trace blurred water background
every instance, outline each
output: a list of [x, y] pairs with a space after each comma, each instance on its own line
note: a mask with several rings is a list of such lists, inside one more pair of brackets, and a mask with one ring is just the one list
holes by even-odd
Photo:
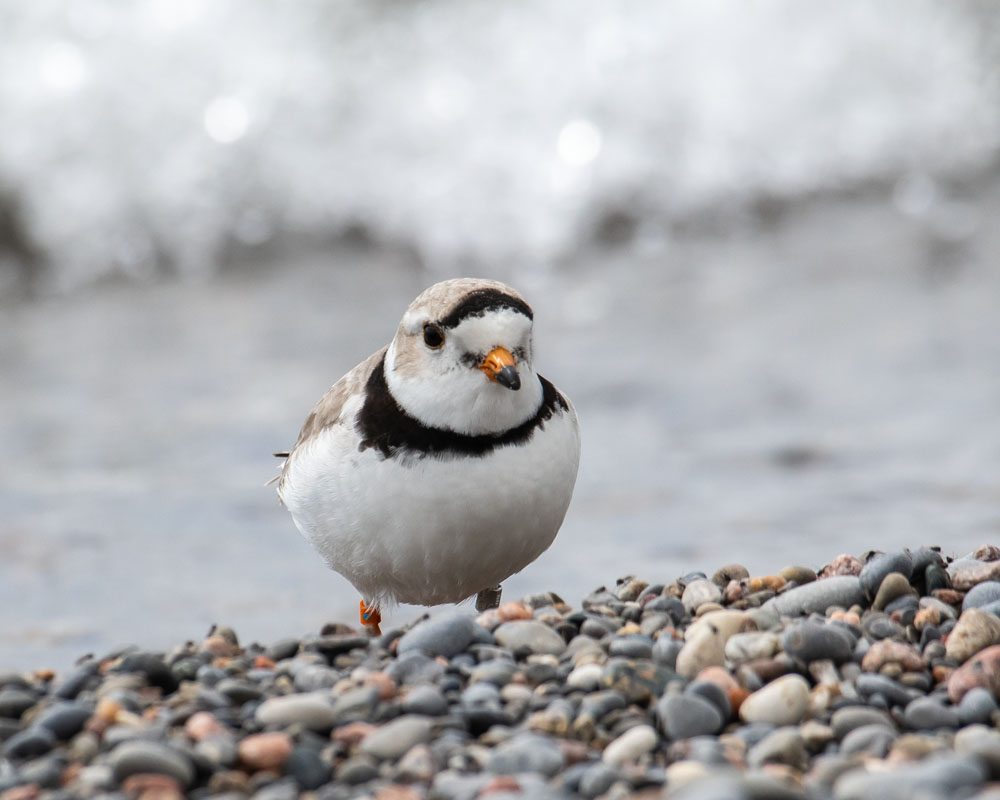
[[[485, 275], [514, 283], [535, 307], [538, 368], [575, 400], [584, 428], [584, 455], [574, 503], [553, 549], [505, 586], [510, 597], [551, 587], [575, 604], [589, 590], [626, 572], [661, 581], [737, 560], [759, 574], [795, 562], [818, 567], [838, 553], [933, 543], [957, 554], [998, 538], [1000, 519], [1000, 5], [972, 0], [669, 2], [277, 2], [273, 0], [0, 1], [0, 568], [0, 668], [65, 667], [76, 656], [134, 641], [157, 648], [225, 622], [262, 641], [355, 617], [357, 597], [345, 580], [323, 568], [265, 486], [313, 402], [341, 373], [388, 340], [409, 300], [433, 280], [459, 274]], [[390, 621], [408, 620], [420, 611], [404, 607]]]

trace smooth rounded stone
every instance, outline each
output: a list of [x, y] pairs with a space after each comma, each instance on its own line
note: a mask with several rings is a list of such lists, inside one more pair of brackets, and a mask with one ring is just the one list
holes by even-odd
[[988, 767], [990, 771], [990, 776], [995, 782], [1000, 776], [1000, 731], [980, 724], [972, 724], [958, 731], [955, 735], [953, 745], [955, 752], [961, 755], [972, 755], [981, 759]]
[[516, 652], [525, 650], [531, 653], [558, 655], [562, 654], [566, 648], [566, 642], [556, 631], [544, 623], [533, 620], [518, 620], [501, 624], [494, 632], [494, 636], [499, 644]]
[[609, 642], [609, 655], [628, 658], [645, 659], [652, 658], [653, 639], [650, 637], [639, 634], [629, 634], [616, 637]]
[[782, 637], [782, 646], [785, 652], [808, 663], [820, 660], [832, 660], [836, 665], [851, 660], [855, 641], [847, 632], [838, 626], [807, 621], [793, 624], [788, 627]]
[[437, 683], [444, 674], [444, 666], [435, 659], [426, 655], [420, 651], [414, 650], [397, 656], [385, 669], [386, 674], [398, 685], [413, 685], [425, 683]]
[[808, 567], [797, 565], [792, 565], [781, 569], [778, 574], [788, 582], [802, 585], [815, 581], [817, 578], [816, 572]]
[[580, 778], [578, 789], [578, 793], [589, 800], [604, 795], [619, 778], [619, 772], [604, 762], [597, 762], [586, 767]]
[[262, 690], [252, 683], [246, 680], [230, 678], [220, 680], [215, 689], [234, 704], [239, 705], [252, 701], [260, 699], [263, 695]]
[[863, 628], [865, 635], [875, 641], [886, 639], [904, 639], [906, 635], [905, 628], [892, 620], [887, 616], [879, 614], [877, 615], [873, 614], [863, 622]]
[[109, 755], [108, 760], [116, 781], [121, 782], [131, 775], [145, 773], [165, 774], [175, 778], [182, 786], [187, 787], [193, 782], [195, 775], [194, 767], [189, 758], [182, 753], [164, 744], [153, 741], [135, 739], [118, 744]]
[[881, 710], [864, 706], [847, 706], [834, 711], [829, 722], [835, 738], [841, 740], [852, 731], [863, 726], [881, 725], [891, 730], [896, 730], [896, 725], [891, 715]]
[[972, 587], [965, 595], [962, 606], [963, 611], [976, 608], [981, 608], [1000, 601], [1000, 581], [985, 581]]
[[654, 662], [660, 665], [665, 666], [671, 669], [675, 669], [678, 656], [685, 643], [667, 636], [660, 635], [655, 641], [652, 648], [651, 655]]
[[373, 716], [380, 700], [379, 688], [372, 686], [363, 686], [348, 691], [334, 699], [333, 708], [333, 716], [336, 724], [341, 725], [351, 722], [365, 720], [370, 720]]
[[781, 639], [777, 634], [767, 631], [751, 631], [732, 635], [726, 642], [724, 652], [726, 658], [735, 662], [739, 662], [770, 658], [781, 648]]
[[572, 689], [580, 689], [586, 691], [592, 691], [599, 688], [601, 679], [603, 672], [603, 665], [596, 663], [587, 663], [575, 667], [569, 674], [566, 679], [566, 685]]
[[667, 595], [661, 595], [643, 605], [644, 612], [659, 612], [666, 613], [672, 620], [674, 624], [678, 624], [685, 618], [686, 614], [684, 606], [680, 599]]
[[382, 760], [396, 760], [416, 744], [429, 741], [432, 731], [432, 721], [427, 717], [412, 715], [404, 715], [379, 727], [364, 738], [359, 747], [360, 752]]
[[915, 699], [922, 696], [922, 693], [918, 690], [903, 686], [891, 678], [875, 673], [860, 673], [855, 682], [855, 689], [861, 697], [868, 698], [877, 694], [883, 696], [890, 705], [905, 706]]
[[471, 617], [455, 613], [437, 615], [417, 624], [398, 640], [397, 653], [401, 655], [413, 651], [418, 651], [431, 656], [442, 656], [450, 658], [466, 650], [477, 637], [477, 625]]
[[846, 608], [865, 602], [864, 593], [859, 578], [850, 575], [826, 578], [790, 589], [766, 602], [763, 607], [784, 616], [796, 616], [813, 613], [825, 613], [827, 608], [834, 606]]
[[985, 724], [990, 722], [993, 714], [998, 708], [997, 703], [992, 694], [986, 689], [979, 687], [971, 690], [966, 693], [957, 707], [959, 718], [962, 725], [969, 725], [979, 723]]
[[216, 766], [230, 766], [235, 763], [238, 755], [237, 744], [234, 738], [227, 733], [212, 735], [197, 742], [194, 751], [199, 758], [206, 759], [210, 763]]
[[93, 713], [91, 708], [83, 703], [69, 702], [61, 702], [53, 705], [41, 712], [33, 721], [33, 725], [46, 728], [54, 734], [57, 739], [65, 741], [70, 739], [82, 730], [85, 723]]
[[911, 587], [907, 576], [899, 572], [890, 572], [882, 581], [875, 595], [872, 606], [875, 610], [883, 610], [891, 603], [906, 595], [915, 595], [915, 590]]
[[719, 603], [722, 599], [722, 593], [720, 588], [710, 580], [703, 578], [698, 578], [688, 583], [681, 596], [681, 601], [686, 611], [690, 614], [694, 614], [697, 609], [706, 603]]
[[685, 677], [692, 678], [704, 669], [710, 666], [722, 666], [725, 662], [725, 652], [726, 636], [714, 626], [708, 625], [695, 630], [689, 629], [685, 642], [677, 656], [675, 666], [676, 672]]
[[810, 698], [810, 685], [802, 676], [795, 674], [788, 674], [775, 679], [747, 697], [740, 706], [739, 715], [744, 722], [767, 722], [777, 725], [792, 725], [800, 722], [808, 709]]
[[643, 590], [648, 586], [647, 582], [631, 576], [620, 581], [617, 591], [617, 598], [622, 601], [635, 601]]
[[913, 700], [906, 708], [904, 714], [904, 725], [913, 730], [932, 730], [940, 728], [957, 728], [960, 724], [958, 711], [953, 707], [944, 705], [931, 697], [923, 697]]
[[884, 580], [890, 573], [898, 573], [903, 575], [904, 579], [908, 580], [912, 573], [913, 566], [911, 556], [905, 552], [875, 553], [864, 565], [859, 576], [862, 588], [869, 599], [875, 598], [876, 594]]
[[461, 692], [461, 704], [468, 707], [485, 706], [489, 705], [494, 706], [498, 706], [500, 701], [500, 690], [496, 685], [485, 683], [473, 684]]
[[968, 561], [963, 559], [953, 562], [948, 567], [947, 572], [951, 579], [953, 588], [959, 591], [969, 591], [975, 586], [981, 583], [1000, 579], [1000, 561], [986, 563], [978, 561]]
[[715, 585], [721, 589], [726, 587], [730, 581], [739, 581], [749, 579], [750, 576], [747, 568], [739, 564], [731, 564], [719, 568], [713, 575], [711, 580]]
[[49, 729], [41, 727], [30, 727], [15, 734], [5, 741], [0, 752], [4, 756], [10, 758], [26, 758], [44, 755], [57, 746], [56, 738]]
[[312, 731], [328, 731], [333, 728], [338, 718], [328, 692], [315, 692], [288, 695], [269, 698], [258, 706], [254, 715], [257, 722], [264, 726], [285, 727], [296, 723]]
[[533, 733], [518, 733], [493, 749], [486, 763], [486, 769], [494, 774], [511, 775], [522, 773], [537, 773], [551, 778], [561, 771], [564, 765], [564, 757], [553, 740]]
[[338, 671], [324, 664], [303, 664], [293, 672], [293, 681], [296, 689], [300, 692], [309, 692], [332, 688], [341, 679]]
[[307, 791], [317, 789], [327, 783], [331, 774], [331, 765], [322, 759], [316, 749], [306, 746], [295, 746], [284, 763], [284, 771], [293, 778], [300, 789]]
[[254, 734], [241, 739], [237, 746], [237, 753], [240, 761], [248, 768], [253, 771], [265, 770], [275, 772], [280, 771], [293, 750], [293, 743], [291, 737], [285, 732], [267, 732]]
[[1000, 642], [1000, 618], [977, 607], [969, 607], [963, 611], [948, 638], [946, 644], [946, 656], [961, 664], [969, 658], [987, 647]]
[[716, 705], [701, 696], [686, 694], [670, 694], [663, 697], [657, 702], [655, 707], [660, 729], [666, 738], [674, 740], [719, 733], [725, 723], [722, 713]]
[[1000, 694], [1000, 645], [993, 645], [982, 650], [970, 658], [960, 667], [954, 671], [948, 679], [947, 685], [949, 698], [953, 704], [958, 704], [967, 692], [976, 687], [981, 687], [987, 689], [996, 697]]
[[847, 733], [840, 742], [839, 752], [844, 755], [851, 755], [864, 754], [882, 758], [887, 754], [892, 744], [898, 736], [896, 731], [882, 724], [868, 724], [855, 728]]
[[404, 713], [428, 716], [437, 716], [445, 714], [448, 709], [448, 702], [438, 688], [430, 685], [419, 685], [410, 690], [401, 701], [401, 709]]
[[833, 789], [833, 800], [906, 800], [957, 797], [967, 797], [972, 789], [984, 783], [987, 777], [984, 765], [973, 756], [946, 754], [919, 762], [903, 764], [894, 769], [886, 770], [879, 764], [871, 771], [861, 769], [853, 770], [844, 774], [836, 780]]
[[38, 701], [38, 697], [35, 693], [17, 688], [7, 687], [0, 689], [0, 717], [15, 719], [19, 719], [24, 712], [35, 705]]
[[371, 756], [357, 755], [347, 759], [337, 767], [335, 776], [337, 781], [352, 786], [363, 784], [379, 776], [379, 770], [377, 764]]
[[[874, 642], [864, 653], [861, 664], [862, 671], [871, 672], [879, 672], [885, 665], [896, 664], [905, 672], [916, 672], [926, 670], [926, 664], [919, 651], [914, 645], [899, 641], [886, 639]], [[859, 645], [866, 641], [861, 639]], [[860, 654], [856, 648], [856, 655]]]
[[603, 639], [606, 635], [614, 633], [620, 626], [620, 620], [615, 618], [588, 616], [581, 624], [580, 628], [580, 632], [585, 635], [598, 640]]
[[749, 750], [746, 757], [749, 767], [759, 768], [766, 764], [774, 763], [785, 764], [801, 770], [805, 769], [808, 764], [808, 758], [803, 737], [796, 727], [781, 727], [766, 736]]
[[519, 668], [515, 663], [507, 658], [495, 658], [478, 665], [473, 669], [469, 677], [471, 682], [487, 682], [499, 686], [507, 685]]
[[[715, 705], [723, 716], [724, 720], [728, 721], [732, 713], [732, 707], [726, 691], [720, 684], [709, 680], [694, 680], [684, 688], [684, 694], [696, 695], [705, 699]], [[738, 685], [732, 680], [733, 689]], [[727, 672], [726, 677], [730, 679]]]
[[112, 669], [114, 672], [133, 673], [141, 674], [150, 685], [159, 687], [169, 694], [178, 688], [178, 681], [159, 653], [143, 651], [138, 651], [126, 654]]
[[654, 749], [659, 741], [656, 731], [650, 725], [638, 725], [629, 729], [607, 745], [602, 755], [602, 759], [607, 765], [618, 766], [626, 762], [634, 760]]
[[711, 630], [717, 633], [725, 640], [738, 633], [756, 630], [756, 625], [747, 611], [734, 609], [717, 609], [703, 614], [690, 624], [685, 633], [685, 640], [701, 635], [705, 630]]
[[72, 669], [61, 681], [56, 684], [52, 692], [55, 697], [67, 700], [73, 700], [88, 686], [98, 673], [99, 666], [96, 661], [87, 661]]

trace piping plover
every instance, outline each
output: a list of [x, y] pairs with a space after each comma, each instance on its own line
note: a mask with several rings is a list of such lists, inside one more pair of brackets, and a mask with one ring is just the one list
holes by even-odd
[[570, 502], [579, 463], [580, 441], [576, 412], [568, 399], [533, 369], [532, 310], [516, 291], [500, 283], [481, 279], [454, 279], [435, 284], [418, 296], [406, 311], [391, 343], [357, 365], [332, 386], [307, 417], [294, 448], [286, 454], [277, 492], [298, 527], [331, 568], [345, 576], [361, 593], [361, 622], [378, 633], [382, 608], [398, 602], [425, 605], [456, 603], [476, 594], [479, 610], [499, 604], [500, 583], [535, 560], [553, 542]]

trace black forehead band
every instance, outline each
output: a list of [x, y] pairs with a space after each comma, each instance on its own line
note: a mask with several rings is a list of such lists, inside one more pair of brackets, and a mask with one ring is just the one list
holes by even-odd
[[446, 316], [437, 322], [443, 328], [454, 328], [465, 319], [472, 317], [482, 316], [488, 312], [501, 309], [509, 309], [525, 315], [529, 320], [533, 320], [533, 313], [531, 308], [522, 300], [507, 293], [494, 289], [479, 289], [470, 293]]

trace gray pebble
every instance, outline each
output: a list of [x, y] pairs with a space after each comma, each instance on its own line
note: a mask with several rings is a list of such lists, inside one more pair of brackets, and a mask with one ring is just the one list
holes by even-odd
[[356, 721], [366, 721], [372, 719], [379, 700], [379, 694], [378, 689], [372, 686], [363, 686], [346, 692], [335, 699], [333, 706], [333, 713], [336, 724], [341, 725]]
[[401, 637], [398, 643], [397, 651], [400, 655], [413, 651], [419, 651], [432, 656], [440, 655], [449, 658], [462, 652], [477, 638], [476, 624], [471, 617], [460, 614], [443, 614], [421, 622]]
[[852, 731], [863, 726], [880, 725], [894, 731], [896, 727], [895, 723], [890, 715], [883, 711], [863, 706], [850, 706], [839, 709], [832, 714], [830, 725], [837, 740], [842, 739]]
[[652, 660], [659, 665], [674, 669], [676, 665], [677, 657], [685, 642], [661, 635], [654, 643], [651, 652]]
[[260, 699], [263, 695], [262, 690], [251, 682], [246, 680], [231, 678], [227, 678], [220, 681], [216, 684], [216, 690], [226, 697], [233, 703], [237, 705], [241, 705], [247, 702]]
[[88, 661], [72, 669], [66, 677], [55, 686], [53, 693], [58, 698], [70, 700], [75, 699], [83, 689], [87, 687], [98, 673], [98, 664], [93, 661]]
[[405, 715], [381, 726], [364, 738], [358, 748], [361, 753], [370, 755], [382, 760], [395, 760], [399, 758], [415, 745], [430, 740], [432, 725], [430, 718], [416, 715]]
[[138, 740], [131, 740], [119, 744], [110, 754], [108, 762], [111, 766], [116, 780], [121, 783], [130, 775], [142, 773], [154, 773], [170, 775], [185, 787], [192, 783], [195, 775], [194, 768], [189, 758], [169, 746], [154, 741]]
[[519, 620], [502, 624], [494, 632], [495, 639], [503, 646], [516, 652], [526, 650], [535, 654], [543, 654], [560, 655], [566, 648], [566, 643], [558, 633], [546, 624], [532, 620]]
[[718, 684], [708, 681], [701, 681], [695, 680], [686, 686], [684, 690], [684, 694], [696, 695], [709, 701], [718, 709], [723, 716], [724, 720], [728, 721], [732, 713], [731, 704], [725, 692]]
[[751, 767], [758, 768], [765, 764], [774, 763], [786, 764], [800, 770], [804, 770], [808, 764], [808, 759], [803, 738], [797, 727], [780, 727], [769, 734], [751, 748], [747, 754], [747, 762]]
[[864, 594], [859, 578], [854, 576], [838, 576], [820, 580], [793, 588], [767, 601], [762, 608], [772, 610], [783, 616], [795, 616], [812, 613], [825, 613], [826, 609], [833, 606], [846, 608], [864, 602]]
[[885, 578], [891, 573], [901, 573], [905, 579], [909, 579], [913, 568], [911, 556], [905, 552], [876, 553], [864, 565], [859, 576], [862, 588], [869, 599], [874, 598]]
[[881, 800], [913, 800], [917, 798], [947, 798], [960, 791], [960, 796], [968, 796], [968, 791], [984, 782], [986, 777], [985, 768], [975, 757], [948, 754], [915, 763], [908, 763], [890, 771], [875, 771], [855, 770], [842, 775], [834, 784], [833, 796], [835, 800], [870, 800], [875, 797]]
[[981, 608], [1000, 601], [1000, 582], [996, 581], [984, 581], [973, 586], [965, 595], [962, 606], [963, 611], [970, 608]]
[[377, 763], [372, 757], [364, 755], [358, 755], [349, 758], [339, 765], [336, 771], [336, 780], [349, 785], [358, 785], [376, 778], [379, 774]]
[[564, 760], [560, 750], [551, 739], [532, 733], [519, 733], [494, 748], [486, 763], [486, 770], [496, 774], [516, 774], [524, 772], [534, 772], [550, 777], [555, 775], [563, 768]]
[[42, 755], [52, 750], [56, 745], [56, 739], [52, 732], [42, 727], [31, 727], [15, 734], [4, 743], [0, 753], [9, 758], [28, 758]]
[[671, 694], [663, 697], [656, 703], [656, 713], [660, 729], [667, 739], [685, 739], [701, 735], [718, 733], [725, 723], [722, 712], [710, 701], [698, 695], [678, 694]]
[[853, 755], [864, 754], [881, 758], [885, 756], [897, 735], [894, 730], [881, 723], [863, 725], [855, 728], [844, 736], [840, 743], [840, 753], [844, 755]]
[[808, 621], [790, 625], [782, 637], [782, 646], [785, 652], [808, 663], [820, 660], [831, 660], [837, 664], [849, 661], [852, 656], [855, 641], [847, 632], [836, 626]]
[[962, 725], [969, 725], [977, 723], [988, 724], [991, 720], [992, 714], [997, 710], [998, 706], [991, 692], [987, 689], [980, 687], [976, 687], [966, 692], [957, 708], [960, 721]]
[[599, 761], [586, 767], [579, 781], [578, 791], [584, 798], [595, 798], [606, 793], [619, 777], [618, 771], [605, 763]]
[[384, 670], [398, 685], [411, 685], [437, 682], [444, 673], [444, 667], [441, 663], [419, 651], [411, 651], [400, 655]]
[[79, 732], [92, 714], [92, 709], [83, 703], [69, 702], [60, 702], [44, 710], [34, 719], [33, 724], [37, 726], [45, 727], [61, 740], [69, 740]]
[[325, 665], [308, 663], [302, 665], [294, 671], [294, 680], [295, 688], [301, 692], [309, 692], [332, 688], [341, 677], [336, 670]]
[[475, 666], [470, 675], [470, 680], [476, 682], [488, 682], [500, 686], [506, 685], [518, 670], [518, 665], [507, 658], [495, 658]]
[[298, 724], [310, 730], [321, 732], [329, 731], [342, 716], [343, 712], [337, 710], [330, 700], [330, 692], [309, 692], [269, 698], [258, 706], [255, 713], [255, 720], [263, 726], [285, 727], [294, 724]]
[[18, 719], [28, 709], [35, 705], [39, 698], [32, 692], [16, 688], [6, 687], [0, 690], [0, 717]]
[[427, 685], [419, 685], [410, 690], [402, 700], [401, 707], [404, 713], [428, 716], [437, 716], [445, 714], [448, 708], [447, 702], [440, 690], [433, 686]]
[[947, 706], [930, 697], [924, 697], [913, 700], [906, 708], [904, 714], [904, 722], [907, 727], [913, 730], [931, 730], [941, 728], [958, 728], [960, 723], [959, 714], [955, 707]]
[[672, 620], [674, 624], [679, 624], [686, 616], [684, 605], [678, 598], [667, 595], [660, 595], [647, 603], [643, 606], [644, 612], [659, 612], [666, 613]]
[[867, 698], [877, 694], [882, 695], [891, 706], [905, 706], [923, 694], [918, 690], [903, 686], [893, 679], [874, 673], [861, 673], [856, 680], [855, 687], [858, 693], [863, 697]]
[[609, 643], [609, 655], [614, 656], [619, 656], [627, 658], [644, 659], [652, 659], [653, 641], [651, 637], [639, 634], [630, 634], [616, 637]]
[[955, 734], [954, 743], [955, 752], [964, 755], [973, 755], [981, 759], [989, 770], [991, 779], [995, 781], [1000, 777], [1000, 732], [993, 728], [978, 724], [974, 724], [960, 730]]

